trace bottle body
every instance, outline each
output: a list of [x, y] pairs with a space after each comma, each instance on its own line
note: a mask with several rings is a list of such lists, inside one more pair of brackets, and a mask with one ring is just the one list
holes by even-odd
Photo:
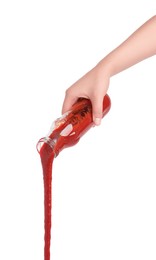
[[[46, 144], [50, 146], [54, 153], [56, 157], [62, 149], [75, 145], [79, 140], [94, 124], [92, 118], [92, 107], [91, 102], [89, 99], [81, 98], [72, 106], [71, 110], [66, 113], [61, 117], [54, 121], [50, 130], [49, 134], [45, 137], [40, 139], [37, 146], [39, 152], [42, 147]], [[106, 94], [103, 101], [103, 117], [107, 114], [110, 108], [111, 104], [110, 97]]]

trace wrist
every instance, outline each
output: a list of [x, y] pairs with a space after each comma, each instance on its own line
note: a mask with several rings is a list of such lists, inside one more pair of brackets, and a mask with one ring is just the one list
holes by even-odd
[[113, 62], [109, 59], [110, 58], [106, 56], [106, 57], [101, 60], [97, 65], [98, 70], [102, 72], [103, 74], [108, 76], [109, 78], [113, 76], [114, 74], [114, 67]]

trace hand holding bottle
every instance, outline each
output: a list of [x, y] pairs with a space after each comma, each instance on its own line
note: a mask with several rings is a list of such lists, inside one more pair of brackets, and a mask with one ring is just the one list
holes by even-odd
[[154, 16], [145, 23], [138, 29], [126, 40], [120, 45], [105, 57], [91, 70], [81, 78], [69, 88], [67, 89], [63, 105], [62, 112], [64, 113], [69, 110], [79, 97], [84, 97], [90, 99], [92, 103], [93, 111], [93, 120], [96, 125], [99, 125], [102, 117], [102, 104], [103, 98], [107, 92], [109, 85], [110, 77], [126, 69], [143, 60], [156, 54], [156, 16]]
[[101, 121], [102, 115], [102, 109], [103, 99], [106, 93], [109, 86], [109, 81], [110, 77], [109, 73], [109, 69], [106, 67], [101, 66], [101, 64], [99, 64], [86, 74], [69, 88], [67, 89], [65, 98], [62, 110], [62, 114], [69, 110], [79, 97], [83, 97], [91, 100], [93, 112], [93, 120], [96, 125], [99, 125]]
[[[54, 121], [50, 130], [46, 137], [40, 139], [37, 145], [37, 148], [40, 154], [42, 154], [42, 151], [47, 150], [45, 151], [50, 153], [49, 154], [53, 153], [56, 157], [59, 153], [62, 150], [67, 147], [69, 147], [75, 145], [79, 140], [94, 124], [92, 118], [92, 107], [90, 99], [80, 98], [72, 105], [71, 109], [62, 116]], [[106, 94], [103, 100], [102, 105], [102, 117], [104, 117], [108, 112], [110, 108], [111, 104], [110, 97]]]

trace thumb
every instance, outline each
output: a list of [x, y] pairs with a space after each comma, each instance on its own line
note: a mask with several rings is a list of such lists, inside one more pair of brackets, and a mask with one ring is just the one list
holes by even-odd
[[92, 111], [93, 117], [93, 121], [97, 126], [100, 125], [102, 117], [103, 107], [103, 97], [101, 96], [99, 97], [94, 98], [96, 99], [91, 100], [92, 104]]

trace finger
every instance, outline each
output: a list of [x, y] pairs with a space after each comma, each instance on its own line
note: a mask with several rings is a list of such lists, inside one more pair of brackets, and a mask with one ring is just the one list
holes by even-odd
[[91, 100], [92, 104], [93, 121], [95, 124], [97, 126], [101, 124], [103, 105], [103, 97], [101, 96], [97, 97], [95, 99]]
[[63, 114], [71, 109], [72, 105], [76, 102], [77, 98], [76, 96], [66, 95], [63, 103], [62, 110], [62, 114]]

